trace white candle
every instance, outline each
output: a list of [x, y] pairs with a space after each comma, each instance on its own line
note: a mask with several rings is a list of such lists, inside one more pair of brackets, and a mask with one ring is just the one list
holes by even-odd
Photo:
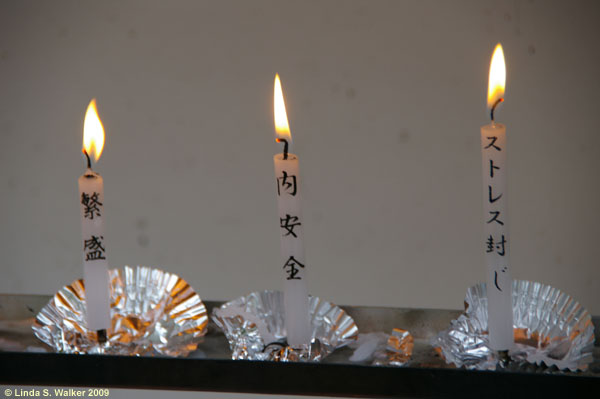
[[79, 185], [79, 200], [81, 208], [83, 260], [86, 303], [87, 326], [88, 330], [97, 331], [107, 330], [110, 326], [109, 280], [104, 231], [104, 198], [103, 179], [99, 174], [91, 170], [91, 157], [93, 156], [96, 162], [100, 157], [104, 143], [104, 129], [97, 114], [95, 98], [90, 103], [87, 110], [84, 123], [84, 142], [83, 149], [88, 161], [88, 168], [78, 181]]
[[291, 138], [279, 76], [276, 74], [274, 90], [274, 110], [277, 141], [284, 144], [284, 152], [274, 156], [275, 174], [277, 189], [279, 223], [280, 229], [282, 263], [281, 268], [284, 279], [284, 297], [285, 321], [288, 344], [293, 347], [298, 347], [310, 343], [311, 335], [308, 313], [308, 291], [306, 279], [307, 266], [305, 260], [303, 242], [303, 226], [304, 220], [301, 213], [299, 185], [300, 181], [298, 156], [288, 153], [288, 147], [291, 142]]
[[508, 223], [507, 194], [507, 160], [506, 129], [504, 125], [494, 122], [493, 113], [496, 106], [503, 101], [506, 74], [502, 47], [498, 43], [491, 61], [488, 94], [488, 106], [491, 110], [492, 120], [491, 124], [481, 127], [483, 192], [484, 204], [484, 249], [487, 268], [488, 324], [490, 348], [497, 350], [510, 350], [513, 344], [512, 280], [509, 265], [509, 246]]

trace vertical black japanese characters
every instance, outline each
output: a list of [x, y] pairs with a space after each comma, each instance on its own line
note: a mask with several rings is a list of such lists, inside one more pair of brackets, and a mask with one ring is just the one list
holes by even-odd
[[283, 152], [274, 156], [276, 190], [278, 202], [279, 230], [280, 236], [282, 261], [280, 267], [284, 280], [284, 295], [285, 321], [288, 344], [295, 348], [310, 343], [311, 334], [308, 313], [308, 292], [306, 279], [307, 265], [305, 261], [303, 242], [303, 227], [304, 221], [301, 213], [299, 184], [300, 182], [298, 157], [288, 152], [291, 141], [291, 137], [280, 80], [276, 74], [274, 89], [274, 112], [276, 136], [276, 141], [282, 145]]
[[84, 130], [83, 151], [87, 161], [87, 170], [79, 179], [79, 202], [81, 211], [82, 229], [82, 239], [81, 246], [83, 253], [83, 260], [86, 304], [87, 326], [89, 330], [97, 331], [100, 340], [106, 337], [106, 331], [110, 326], [109, 280], [104, 231], [104, 198], [103, 179], [98, 173], [93, 171], [91, 156], [96, 162], [100, 157], [104, 144], [104, 130], [97, 113], [95, 99], [90, 102], [87, 110], [84, 123]]
[[505, 125], [494, 122], [494, 110], [503, 100], [506, 74], [502, 47], [498, 43], [491, 61], [488, 94], [488, 104], [492, 121], [481, 129], [483, 190], [484, 208], [484, 238], [481, 243], [487, 266], [488, 326], [490, 347], [496, 350], [503, 351], [511, 349], [513, 345], [512, 281], [509, 265], [509, 246], [507, 196], [507, 162], [506, 129]]

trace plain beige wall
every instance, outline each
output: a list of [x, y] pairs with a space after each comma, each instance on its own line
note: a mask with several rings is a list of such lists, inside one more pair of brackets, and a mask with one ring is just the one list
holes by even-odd
[[0, 2], [0, 215], [1, 293], [51, 293], [81, 275], [80, 227], [76, 180], [85, 167], [81, 154], [82, 121], [89, 98], [96, 97], [107, 134], [106, 148], [97, 169], [105, 178], [108, 254], [112, 266], [143, 264], [162, 267], [187, 279], [204, 298], [225, 300], [256, 290], [282, 286], [273, 166], [272, 85], [275, 71], [282, 77], [296, 153], [300, 156], [310, 292], [339, 303], [417, 307], [461, 308], [466, 287], [484, 279], [479, 127], [489, 121], [485, 108], [489, 59], [497, 41], [504, 45], [508, 72], [506, 100], [497, 115], [508, 127], [510, 176], [509, 191], [512, 276], [551, 284], [573, 295], [595, 314], [600, 314], [598, 251], [600, 141], [598, 115], [600, 108], [599, 3], [591, 1], [124, 1], [5, 1]]

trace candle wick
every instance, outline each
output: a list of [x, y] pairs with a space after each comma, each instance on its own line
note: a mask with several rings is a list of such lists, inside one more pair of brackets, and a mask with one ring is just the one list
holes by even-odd
[[491, 121], [494, 121], [494, 112], [496, 108], [500, 103], [504, 101], [504, 99], [503, 98], [499, 98], [493, 105], [491, 109], [490, 116], [491, 114]]
[[86, 150], [84, 149], [82, 149], [83, 152], [86, 157], [87, 161], [87, 168], [90, 169], [91, 169], [91, 160]]
[[287, 140], [285, 139], [278, 138], [277, 137], [276, 142], [281, 143], [282, 141], [284, 145], [283, 150], [283, 160], [287, 160], [288, 158], [288, 151], [289, 145]]

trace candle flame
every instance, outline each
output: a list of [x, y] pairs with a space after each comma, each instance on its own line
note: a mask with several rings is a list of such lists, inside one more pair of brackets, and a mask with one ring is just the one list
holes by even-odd
[[280, 79], [278, 74], [276, 74], [274, 84], [274, 119], [276, 135], [276, 139], [283, 139], [291, 141], [291, 135], [289, 126], [287, 116], [283, 94]]
[[504, 97], [505, 90], [506, 72], [503, 50], [501, 45], [499, 42], [495, 48], [490, 64], [489, 81], [487, 102], [488, 108], [492, 108], [496, 102]]
[[96, 105], [96, 100], [95, 98], [90, 101], [85, 115], [83, 132], [83, 149], [96, 163], [99, 159], [103, 150], [105, 138], [104, 129], [101, 121], [98, 115]]

